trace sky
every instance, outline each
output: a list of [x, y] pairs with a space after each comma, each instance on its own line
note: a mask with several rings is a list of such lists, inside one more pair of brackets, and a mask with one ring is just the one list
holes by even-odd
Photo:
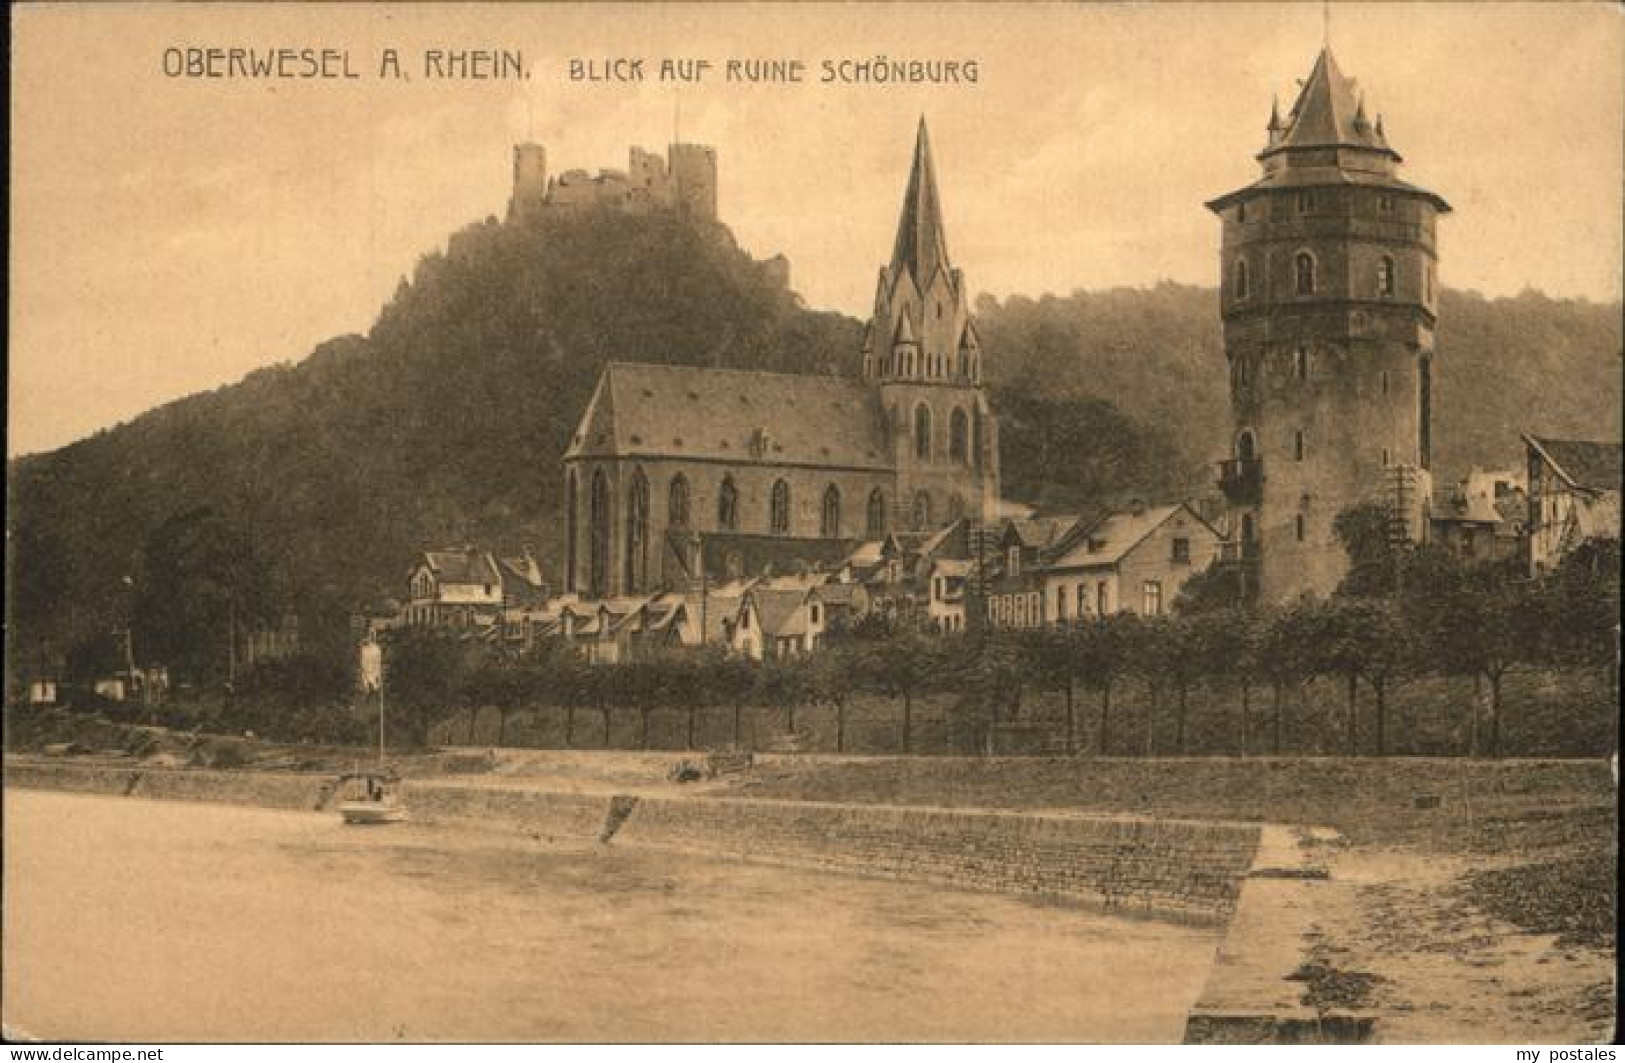
[[[1219, 226], [1202, 202], [1254, 179], [1272, 97], [1286, 110], [1325, 39], [1406, 161], [1401, 175], [1446, 197], [1456, 210], [1440, 225], [1442, 283], [1498, 297], [1534, 286], [1555, 297], [1621, 298], [1625, 24], [1617, 4], [1302, 4], [398, 6], [73, 5], [13, 7], [8, 455], [53, 449], [176, 397], [234, 382], [257, 367], [302, 359], [323, 338], [367, 330], [401, 278], [459, 227], [506, 210], [513, 143], [529, 139], [546, 145], [550, 170], [625, 168], [629, 144], [661, 150], [675, 135], [718, 148], [720, 216], [753, 255], [789, 257], [793, 284], [810, 306], [866, 315], [877, 269], [889, 255], [918, 117], [928, 118], [951, 253], [973, 290], [998, 296], [1216, 280]], [[325, 48], [348, 53], [355, 80], [168, 77], [166, 53], [191, 47]], [[821, 60], [976, 60], [975, 84], [819, 84]], [[424, 51], [498, 48], [522, 53], [528, 79], [450, 80], [423, 77]], [[727, 59], [802, 58], [808, 71], [802, 84], [735, 84], [723, 78]], [[644, 58], [640, 83], [572, 81], [571, 59]], [[698, 85], [659, 82], [661, 58], [707, 58], [715, 64]], [[408, 79], [378, 75], [384, 48], [396, 48]]]

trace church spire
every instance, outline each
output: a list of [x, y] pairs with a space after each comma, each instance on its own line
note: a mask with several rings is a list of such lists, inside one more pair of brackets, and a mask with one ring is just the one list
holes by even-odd
[[906, 267], [917, 285], [925, 286], [938, 269], [946, 271], [950, 269], [937, 187], [925, 119], [922, 114], [919, 123], [913, 161], [900, 219], [891, 265], [893, 274]]

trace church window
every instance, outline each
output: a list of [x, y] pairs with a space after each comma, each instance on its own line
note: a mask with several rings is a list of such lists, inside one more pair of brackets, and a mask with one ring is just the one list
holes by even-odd
[[1303, 214], [1312, 213], [1317, 209], [1317, 195], [1312, 189], [1298, 192], [1297, 199], [1298, 211]]
[[643, 590], [648, 568], [647, 563], [649, 520], [649, 487], [644, 473], [640, 469], [635, 471], [629, 493], [626, 521], [626, 545], [623, 586], [626, 593], [638, 593]]
[[1309, 356], [1307, 346], [1299, 345], [1294, 353], [1294, 377], [1301, 381], [1306, 380], [1308, 376]]
[[981, 413], [979, 408], [974, 408], [972, 414], [971, 459], [973, 467], [981, 468], [983, 449], [983, 422]]
[[787, 534], [790, 527], [790, 489], [788, 483], [782, 479], [775, 482], [772, 489], [770, 504], [770, 527], [773, 534]]
[[1249, 282], [1247, 262], [1239, 258], [1235, 263], [1234, 274], [1234, 297], [1239, 300], [1246, 300], [1249, 296]]
[[913, 525], [915, 531], [925, 531], [930, 529], [932, 524], [932, 508], [929, 494], [923, 490], [915, 495], [913, 505]]
[[963, 463], [968, 459], [968, 420], [963, 409], [956, 407], [952, 412], [950, 422], [950, 441], [949, 454], [950, 460]]
[[836, 486], [832, 484], [827, 487], [823, 497], [821, 520], [821, 533], [823, 537], [830, 538], [840, 537], [841, 509], [840, 492]]
[[914, 420], [915, 452], [916, 458], [923, 461], [930, 461], [932, 452], [931, 437], [931, 413], [929, 408], [924, 402], [916, 407]]
[[565, 582], [566, 592], [576, 591], [578, 500], [578, 485], [575, 471], [571, 470], [567, 478], [567, 507], [566, 514], [567, 552]]
[[1316, 263], [1313, 255], [1306, 251], [1300, 251], [1295, 258], [1295, 271], [1296, 293], [1301, 294], [1314, 294], [1316, 287]]
[[884, 494], [879, 488], [875, 488], [870, 493], [867, 504], [866, 525], [866, 535], [871, 538], [877, 538], [885, 534], [886, 524], [886, 510]]
[[671, 479], [668, 495], [668, 525], [674, 528], [687, 528], [690, 517], [690, 491], [688, 482], [685, 476], [678, 474]]
[[1296, 540], [1299, 542], [1305, 541], [1306, 535], [1306, 521], [1304, 515], [1300, 514], [1294, 517], [1294, 527]]
[[1385, 468], [1389, 467], [1391, 463], [1391, 454], [1389, 448], [1382, 448], [1382, 466]]
[[955, 492], [949, 495], [948, 504], [947, 519], [951, 522], [957, 521], [965, 515], [965, 501], [959, 493]]
[[730, 531], [737, 530], [738, 506], [738, 491], [731, 477], [725, 477], [719, 492], [717, 522], [720, 529]]
[[939, 300], [935, 303], [936, 317], [940, 320], [943, 315], [943, 307], [941, 301]]
[[1383, 255], [1379, 261], [1377, 275], [1379, 296], [1390, 297], [1395, 294], [1395, 287], [1394, 260], [1389, 256]]
[[1385, 370], [1381, 372], [1380, 377], [1381, 387], [1381, 391], [1384, 396], [1388, 395], [1390, 391], [1390, 379], [1389, 372]]
[[601, 470], [594, 473], [591, 484], [590, 509], [590, 540], [589, 593], [591, 597], [600, 598], [607, 595], [610, 566], [611, 532], [609, 488], [605, 474]]
[[1295, 461], [1303, 461], [1305, 457], [1306, 449], [1305, 433], [1301, 430], [1294, 430], [1293, 439], [1293, 453]]

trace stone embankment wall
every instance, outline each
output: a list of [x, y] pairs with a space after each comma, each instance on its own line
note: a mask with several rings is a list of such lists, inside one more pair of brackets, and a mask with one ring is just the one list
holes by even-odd
[[626, 844], [678, 849], [820, 869], [937, 882], [961, 887], [1073, 897], [1115, 909], [1181, 916], [1203, 922], [1224, 919], [1231, 910], [1257, 844], [1257, 826], [1117, 818], [714, 799], [701, 800], [642, 798], [615, 837]]
[[[409, 780], [406, 797], [414, 819], [524, 832], [554, 840], [601, 841], [842, 872], [933, 882], [956, 887], [1070, 897], [1124, 913], [1141, 912], [1205, 923], [1229, 917], [1259, 841], [1257, 825], [1127, 818], [730, 799], [565, 793], [445, 780]], [[313, 774], [135, 768], [7, 761], [6, 785], [128, 796], [203, 801], [308, 810], [327, 807], [333, 796], [333, 779]]]

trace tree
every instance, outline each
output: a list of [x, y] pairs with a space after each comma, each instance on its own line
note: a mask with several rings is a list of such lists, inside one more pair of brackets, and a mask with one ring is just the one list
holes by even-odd
[[1553, 630], [1561, 627], [1560, 610], [1548, 589], [1530, 582], [1513, 582], [1498, 577], [1495, 573], [1480, 571], [1466, 571], [1455, 585], [1430, 597], [1418, 614], [1419, 625], [1428, 650], [1446, 672], [1481, 677], [1489, 687], [1488, 755], [1498, 757], [1503, 726], [1502, 685], [1505, 675], [1514, 668], [1538, 662], [1548, 650]]
[[1287, 688], [1299, 685], [1313, 673], [1313, 667], [1305, 650], [1303, 634], [1308, 627], [1305, 607], [1301, 605], [1274, 609], [1265, 614], [1249, 631], [1249, 670], [1263, 677], [1270, 685], [1272, 694], [1273, 724], [1272, 753], [1277, 756], [1281, 755], [1283, 740], [1284, 693]]
[[199, 507], [171, 517], [157, 526], [145, 543], [133, 611], [146, 658], [169, 663], [173, 669], [199, 682], [217, 681], [227, 672], [236, 631], [274, 618], [280, 611], [272, 596], [269, 572], [246, 533], [226, 517], [207, 507]]
[[1110, 753], [1112, 692], [1118, 679], [1129, 670], [1131, 651], [1140, 629], [1140, 619], [1132, 614], [1120, 613], [1083, 621], [1076, 630], [1079, 675], [1087, 675], [1100, 694], [1100, 712], [1096, 745], [1101, 756]]
[[934, 676], [937, 667], [936, 654], [938, 645], [936, 641], [912, 629], [904, 629], [883, 640], [860, 644], [855, 661], [858, 679], [865, 687], [902, 701], [901, 738], [902, 753], [907, 754], [912, 751], [912, 715], [914, 699]]

